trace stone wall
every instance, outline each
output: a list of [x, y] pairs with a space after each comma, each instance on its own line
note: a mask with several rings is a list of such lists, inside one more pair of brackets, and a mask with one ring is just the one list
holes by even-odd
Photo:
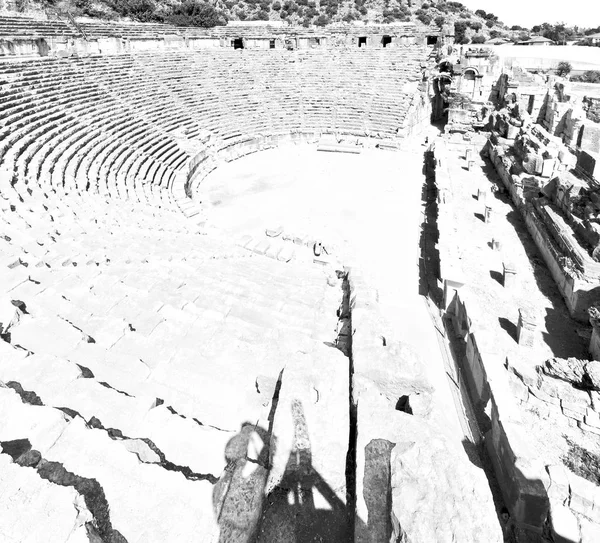
[[[442, 38], [438, 30], [431, 30], [424, 33], [411, 24], [399, 25], [369, 25], [358, 27], [330, 27], [315, 29], [289, 26], [251, 25], [235, 25], [205, 29], [180, 27], [170, 25], [83, 21], [72, 27], [61, 21], [47, 21], [23, 18], [16, 19], [0, 17], [0, 56], [44, 56], [61, 55], [110, 54], [152, 50], [219, 47], [232, 48], [234, 40], [240, 39], [245, 49], [302, 49], [325, 48], [384, 48], [383, 37], [390, 38], [384, 47], [393, 48], [417, 45], [426, 48], [426, 38], [430, 35]], [[64, 27], [57, 31], [59, 23]]]

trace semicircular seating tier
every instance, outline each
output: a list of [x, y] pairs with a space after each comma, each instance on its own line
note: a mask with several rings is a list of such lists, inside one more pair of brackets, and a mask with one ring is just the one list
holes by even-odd
[[0, 169], [18, 190], [91, 193], [175, 207], [172, 195], [175, 180], [186, 172], [191, 159], [203, 151], [209, 138], [214, 149], [232, 147], [238, 141], [297, 133], [335, 133], [395, 140], [402, 127], [421, 74], [421, 48], [408, 46], [386, 50], [252, 51], [215, 50], [160, 52], [79, 58], [56, 58], [0, 64]]

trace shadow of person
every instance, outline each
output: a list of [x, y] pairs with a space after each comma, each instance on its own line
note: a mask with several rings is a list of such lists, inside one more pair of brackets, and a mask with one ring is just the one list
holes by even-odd
[[270, 463], [275, 456], [275, 437], [269, 432], [259, 426], [248, 423], [243, 424], [239, 432], [226, 444], [225, 455], [227, 465], [213, 491], [213, 506], [219, 529], [219, 543], [283, 543], [346, 542], [352, 540], [354, 514], [313, 466], [311, 444], [303, 408], [300, 401], [294, 400], [291, 404], [294, 433], [292, 447], [283, 472], [278, 481], [269, 483]]
[[257, 532], [256, 543], [274, 543], [343, 542], [351, 540], [351, 528], [352, 518], [345, 504], [312, 465], [312, 457], [311, 444], [303, 408], [300, 401], [294, 400], [291, 405], [294, 424], [294, 435], [293, 444], [282, 478], [265, 498], [265, 504]]
[[219, 543], [244, 543], [252, 541], [260, 517], [268, 474], [268, 462], [270, 441], [268, 432], [259, 426], [244, 422], [239, 432], [227, 444], [225, 450], [226, 468], [213, 489], [213, 506], [219, 529]]

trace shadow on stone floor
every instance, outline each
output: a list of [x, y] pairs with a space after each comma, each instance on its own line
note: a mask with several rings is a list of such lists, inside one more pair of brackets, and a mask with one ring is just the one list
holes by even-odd
[[[283, 543], [344, 542], [354, 540], [354, 530], [365, 532], [367, 527], [336, 493], [314, 467], [312, 461], [311, 445], [301, 402], [295, 400], [292, 404], [294, 426], [294, 443], [282, 477], [271, 490], [267, 491], [275, 444], [270, 431], [250, 423], [243, 424], [239, 433], [228, 442], [225, 451], [227, 465], [213, 492], [213, 506], [220, 530], [219, 543]], [[369, 513], [369, 529], [392, 533], [391, 522], [379, 509], [377, 499], [372, 503], [365, 497]], [[365, 484], [368, 488], [370, 480], [377, 494], [381, 494], [381, 470], [369, 469], [369, 451], [366, 449]], [[391, 498], [391, 478], [387, 477], [388, 493]], [[349, 498], [347, 503], [355, 503]]]
[[437, 307], [441, 306], [443, 295], [442, 289], [439, 287], [437, 279], [440, 274], [440, 257], [437, 245], [439, 234], [437, 223], [438, 212], [437, 191], [435, 184], [435, 172], [433, 151], [425, 151], [423, 171], [425, 178], [422, 189], [422, 204], [424, 208], [423, 219], [419, 244], [420, 248], [419, 269], [419, 295], [424, 296], [429, 296]]
[[504, 331], [506, 331], [509, 336], [516, 342], [518, 341], [517, 336], [517, 326], [512, 322], [508, 319], [503, 317], [499, 317], [498, 320], [501, 327]]

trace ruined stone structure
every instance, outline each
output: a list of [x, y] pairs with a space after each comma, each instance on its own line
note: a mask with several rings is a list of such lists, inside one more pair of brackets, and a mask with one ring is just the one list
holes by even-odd
[[[264, 236], [236, 239], [205, 224], [203, 181], [217, 168], [246, 155], [287, 145], [319, 144], [317, 149], [370, 157], [372, 167], [392, 149], [418, 177], [421, 171], [420, 154], [398, 151], [430, 120], [425, 70], [431, 45], [409, 25], [353, 30], [242, 29], [187, 30], [153, 25], [43, 22], [0, 18], [3, 58], [0, 62], [0, 242], [2, 257], [0, 315], [0, 479], [2, 490], [0, 538], [17, 541], [189, 542], [378, 541], [501, 542], [501, 530], [485, 473], [470, 461], [452, 429], [457, 423], [442, 369], [434, 370], [434, 356], [424, 361], [397, 323], [389, 288], [397, 282], [397, 272], [381, 285], [367, 273], [371, 261], [387, 254], [381, 250], [350, 269], [327, 241], [275, 227], [264, 229]], [[417, 290], [417, 221], [410, 228], [410, 305], [402, 309], [421, 333], [436, 334]], [[373, 233], [390, 245], [397, 234], [381, 228]], [[390, 221], [400, 217], [396, 210], [385, 210]], [[419, 183], [411, 184], [412, 194], [420, 195]]]
[[[153, 24], [47, 21], [0, 17], [0, 293], [0, 481], [3, 491], [0, 537], [18, 541], [278, 542], [321, 541], [500, 542], [511, 530], [525, 541], [598, 542], [600, 499], [597, 485], [568, 470], [557, 456], [563, 432], [584, 448], [600, 436], [598, 363], [548, 339], [562, 327], [523, 294], [538, 289], [539, 273], [531, 278], [531, 254], [502, 252], [508, 234], [499, 203], [514, 206], [567, 306], [561, 318], [588, 339], [592, 358], [600, 357], [600, 193], [597, 186], [598, 133], [596, 100], [580, 95], [565, 82], [502, 67], [486, 49], [456, 49], [440, 32], [420, 33], [413, 24], [309, 29], [264, 24], [192, 29]], [[282, 199], [291, 181], [282, 176], [276, 199], [262, 201], [255, 192], [268, 184], [269, 162], [253, 186], [251, 169], [208, 195], [215, 174], [249, 159], [291, 149], [310, 149], [289, 165], [292, 180], [315, 191]], [[270, 216], [284, 217], [327, 197], [339, 169], [349, 176], [332, 200], [326, 229], [304, 232], [268, 222]], [[230, 205], [234, 194], [248, 203], [235, 227], [219, 228], [214, 210]], [[444, 134], [427, 147], [420, 146], [430, 120], [444, 122]], [[418, 255], [422, 174], [429, 199]], [[316, 189], [303, 172], [315, 162]], [[508, 524], [497, 519], [503, 505], [513, 517]], [[473, 258], [468, 249], [473, 241], [486, 258]], [[338, 243], [329, 242], [336, 225], [343, 231]], [[476, 206], [461, 231], [465, 208]], [[397, 160], [398, 171], [376, 169]], [[490, 184], [482, 172], [490, 170], [499, 176]], [[428, 302], [416, 293], [429, 287]], [[501, 313], [509, 306], [514, 325]], [[545, 458], [545, 438], [554, 457]]]
[[[598, 452], [598, 359], [600, 355], [598, 325], [600, 286], [598, 215], [598, 145], [600, 130], [595, 113], [596, 98], [559, 77], [529, 73], [516, 66], [499, 66], [483, 51], [474, 54], [485, 77], [465, 79], [465, 71], [475, 70], [467, 55], [443, 49], [431, 78], [444, 88], [432, 105], [434, 117], [445, 122], [445, 136], [433, 148], [438, 209], [440, 276], [444, 283], [443, 306], [464, 352], [463, 367], [475, 410], [480, 410], [480, 421], [486, 431], [485, 440], [505, 501], [518, 521], [554, 541], [593, 542], [600, 536], [600, 518], [596, 512], [600, 497], [597, 475], [587, 475], [573, 467], [584, 450], [593, 472]], [[516, 233], [527, 249], [526, 266], [515, 264], [515, 245], [505, 248], [506, 236]], [[463, 241], [458, 223], [462, 221], [484, 232], [472, 242]], [[566, 346], [566, 328], [585, 327]], [[529, 293], [539, 289], [544, 293], [534, 306]], [[477, 209], [473, 217], [463, 219], [465, 207]], [[552, 298], [551, 309], [540, 304], [544, 297]], [[474, 98], [479, 89], [485, 100]]]

